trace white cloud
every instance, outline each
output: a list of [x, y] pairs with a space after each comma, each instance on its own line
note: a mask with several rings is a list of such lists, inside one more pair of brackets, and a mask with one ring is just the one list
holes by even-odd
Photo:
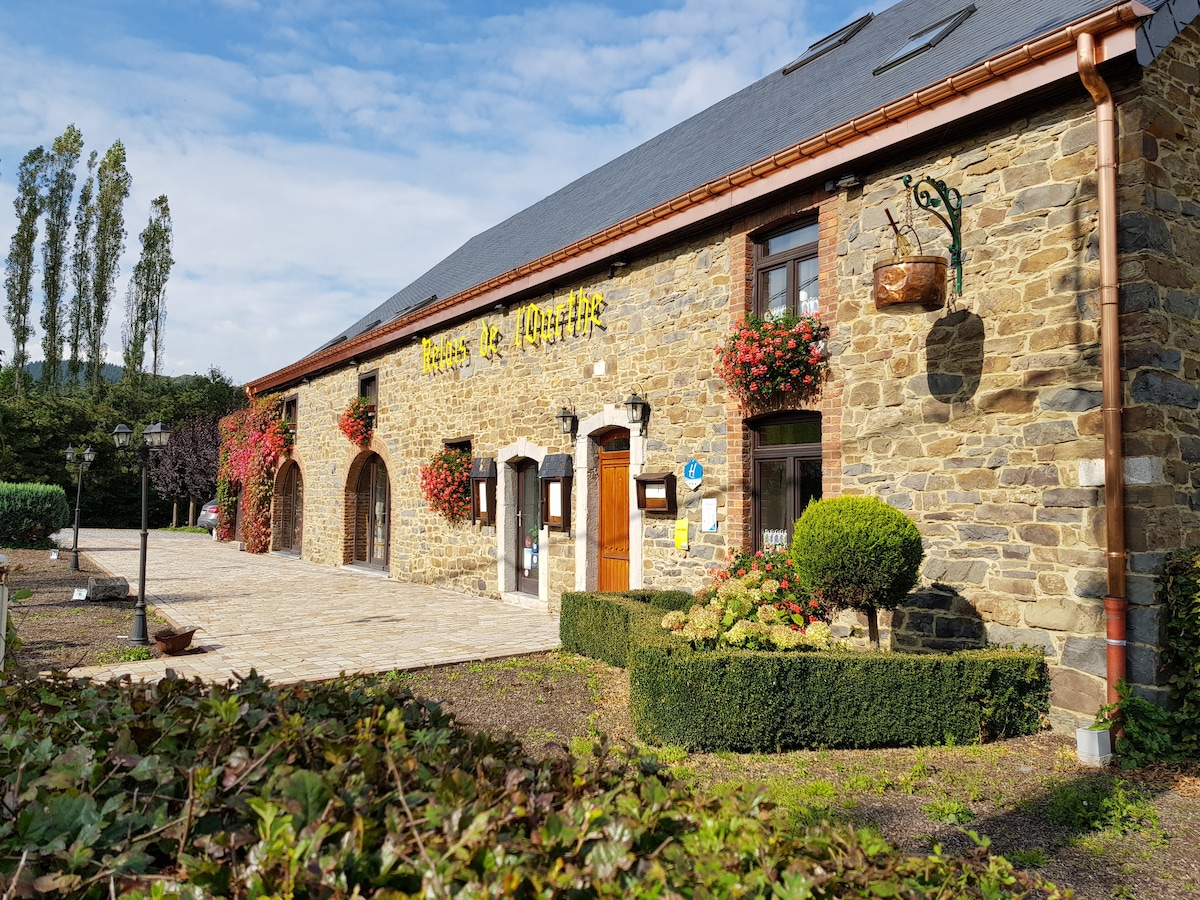
[[[135, 260], [152, 196], [169, 195], [175, 230], [175, 266], [168, 287], [167, 370], [181, 374], [218, 365], [239, 382], [261, 376], [308, 353], [480, 231], [783, 63], [845, 20], [814, 28], [803, 0], [689, 0], [671, 7], [627, 13], [597, 3], [553, 4], [485, 18], [466, 19], [454, 4], [361, 2], [209, 0], [187, 8], [220, 18], [218, 32], [189, 39], [164, 22], [113, 22], [113, 36], [88, 53], [62, 53], [22, 32], [21, 12], [0, 15], [0, 68], [7, 72], [0, 102], [0, 240], [6, 248], [11, 234], [12, 176], [22, 153], [76, 122], [92, 149], [123, 139], [135, 187], [125, 212], [129, 236], [118, 295]], [[81, 0], [57, 0], [40, 13], [72, 27], [62, 8]], [[114, 309], [108, 342], [119, 349], [120, 311]]]

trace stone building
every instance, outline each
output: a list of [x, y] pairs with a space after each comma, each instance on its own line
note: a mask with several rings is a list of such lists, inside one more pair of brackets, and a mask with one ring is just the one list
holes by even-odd
[[[272, 546], [323, 564], [375, 566], [396, 576], [554, 609], [563, 590], [698, 587], [726, 552], [779, 539], [811, 496], [875, 494], [913, 518], [927, 543], [921, 588], [884, 624], [893, 648], [1028, 644], [1044, 648], [1052, 664], [1054, 722], [1062, 728], [1092, 715], [1122, 673], [1149, 695], [1159, 690], [1159, 624], [1152, 583], [1166, 553], [1200, 538], [1197, 507], [1200, 226], [1198, 2], [907, 0], [815, 43], [793, 62], [476, 237], [312, 354], [248, 385], [252, 394], [281, 393], [296, 424], [295, 448], [278, 473]], [[831, 377], [817, 401], [743, 410], [714, 371], [714, 347], [745, 314], [816, 311], [828, 327]], [[915, 246], [950, 259], [946, 301], [879, 307], [875, 262], [896, 252], [890, 214]], [[477, 463], [483, 508], [470, 524], [450, 525], [424, 504], [417, 469], [445, 446], [466, 448]], [[337, 428], [338, 415], [360, 394], [375, 403], [374, 434], [366, 447], [352, 445]], [[942, 218], [961, 202], [960, 253]], [[625, 402], [635, 393], [649, 411], [632, 422]], [[570, 434], [556, 415], [563, 407], [576, 417]]]

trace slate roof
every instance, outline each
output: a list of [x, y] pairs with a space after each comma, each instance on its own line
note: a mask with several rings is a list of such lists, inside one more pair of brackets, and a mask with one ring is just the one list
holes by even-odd
[[[878, 14], [848, 40], [785, 75], [787, 65], [585, 175], [510, 218], [476, 236], [319, 349], [365, 333], [425, 304], [433, 297], [446, 298], [570, 244], [698, 186], [718, 178], [1074, 20], [1114, 5], [1110, 0], [974, 0], [975, 11], [939, 44], [875, 75], [874, 70], [916, 34], [973, 4], [970, 0], [906, 0]], [[1143, 0], [1151, 8], [1176, 5], [1176, 0]]]

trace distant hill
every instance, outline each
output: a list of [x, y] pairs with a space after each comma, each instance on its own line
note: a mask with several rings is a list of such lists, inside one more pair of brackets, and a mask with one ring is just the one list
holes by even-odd
[[[123, 374], [123, 367], [111, 364], [103, 364], [101, 373], [104, 380], [109, 383], [119, 382]], [[26, 363], [25, 370], [37, 381], [41, 379], [43, 364], [42, 360]], [[67, 362], [60, 362], [60, 380], [65, 383], [67, 379]]]

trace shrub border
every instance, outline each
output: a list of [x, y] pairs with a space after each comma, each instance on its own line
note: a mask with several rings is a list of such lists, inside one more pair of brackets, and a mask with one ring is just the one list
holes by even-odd
[[1049, 707], [1049, 672], [1044, 658], [1038, 651], [999, 649], [961, 651], [949, 654], [886, 652], [771, 652], [728, 649], [699, 652], [660, 629], [664, 611], [692, 602], [684, 592], [563, 593], [560, 632], [563, 649], [630, 669], [631, 714], [638, 737], [654, 744], [674, 744], [693, 750], [771, 751], [810, 747], [857, 748], [979, 742], [1037, 732]]

